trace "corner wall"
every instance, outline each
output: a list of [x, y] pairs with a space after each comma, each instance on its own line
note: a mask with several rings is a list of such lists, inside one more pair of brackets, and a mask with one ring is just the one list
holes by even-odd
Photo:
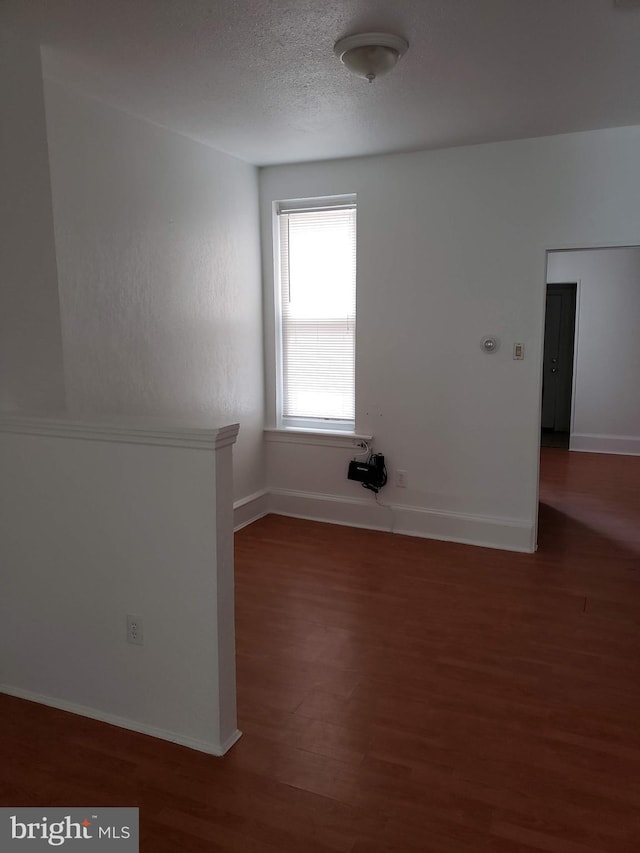
[[[221, 755], [237, 740], [231, 479], [231, 455], [238, 424], [209, 429], [142, 420], [82, 422], [10, 415], [0, 417], [0, 564], [3, 570], [0, 604], [0, 691]], [[127, 613], [139, 620], [143, 643], [127, 643]]]
[[[640, 237], [640, 127], [595, 132], [437, 151], [268, 168], [261, 170], [261, 204], [265, 293], [266, 360], [268, 425], [275, 425], [273, 276], [271, 208], [274, 200], [358, 193], [358, 299], [356, 389], [356, 431], [375, 435], [375, 449], [386, 456], [391, 481], [379, 498], [390, 507], [377, 507], [358, 485], [346, 481], [346, 466], [351, 450], [274, 442], [269, 448], [269, 490], [281, 494], [285, 512], [310, 516], [319, 502], [334, 520], [356, 512], [362, 524], [531, 551], [535, 544], [537, 501], [542, 339], [547, 248], [636, 243]], [[498, 353], [483, 355], [480, 340], [491, 333], [502, 341]], [[394, 486], [395, 469], [408, 471], [407, 489]], [[513, 343], [525, 344], [525, 360], [512, 360]]]
[[214, 423], [239, 421], [240, 432], [235, 452], [235, 498], [245, 498], [264, 488], [262, 439], [263, 419], [263, 366], [257, 170], [248, 164], [45, 80], [45, 85], [68, 406], [71, 415], [98, 413], [208, 418]]
[[39, 46], [18, 41], [6, 31], [0, 31], [0, 410], [62, 410], [65, 404], [64, 382], [51, 192]]

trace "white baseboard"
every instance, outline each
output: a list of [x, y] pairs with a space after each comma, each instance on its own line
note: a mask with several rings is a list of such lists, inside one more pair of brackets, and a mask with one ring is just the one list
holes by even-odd
[[603, 435], [597, 434], [583, 434], [573, 433], [570, 437], [570, 451], [601, 453], [624, 455], [640, 455], [640, 437], [634, 436]]
[[265, 516], [269, 511], [268, 506], [269, 496], [267, 490], [262, 490], [235, 502], [233, 507], [234, 513], [234, 531], [237, 531], [259, 519]]
[[276, 514], [349, 526], [388, 531], [402, 534], [507, 550], [531, 553], [535, 550], [535, 525], [526, 521], [439, 511], [408, 506], [377, 504], [373, 501], [331, 495], [274, 489], [269, 492], [268, 511]]
[[531, 553], [536, 551], [535, 525], [529, 522], [501, 517], [493, 517], [432, 510], [412, 507], [396, 506], [395, 511], [398, 518], [394, 532], [410, 535], [504, 550]]
[[0, 692], [12, 696], [41, 704], [130, 730], [175, 743], [192, 749], [219, 757], [225, 754], [241, 736], [241, 732], [237, 730], [220, 744], [204, 741], [134, 721], [115, 715], [53, 697], [46, 696], [30, 691], [4, 684], [0, 684]]

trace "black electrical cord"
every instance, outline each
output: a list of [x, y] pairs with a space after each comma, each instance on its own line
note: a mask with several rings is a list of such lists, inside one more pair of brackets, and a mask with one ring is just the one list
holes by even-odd
[[[382, 487], [387, 483], [387, 471], [383, 461], [379, 473], [379, 477], [376, 483], [370, 483], [362, 482], [361, 484], [364, 488], [377, 494]], [[378, 457], [385, 458], [380, 454], [371, 454], [366, 464], [373, 465], [377, 468], [379, 467], [378, 462]]]

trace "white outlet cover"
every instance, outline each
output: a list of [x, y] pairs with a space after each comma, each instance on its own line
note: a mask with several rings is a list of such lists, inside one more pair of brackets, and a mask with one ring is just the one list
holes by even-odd
[[139, 645], [143, 645], [144, 643], [143, 627], [142, 622], [137, 616], [131, 614], [127, 614], [126, 619], [126, 639], [128, 643]]

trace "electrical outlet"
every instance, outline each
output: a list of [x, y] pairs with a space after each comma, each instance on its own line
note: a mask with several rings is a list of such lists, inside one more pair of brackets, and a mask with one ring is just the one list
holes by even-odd
[[354, 439], [354, 446], [364, 450], [368, 449], [369, 445], [368, 442], [362, 439]]
[[126, 636], [127, 642], [132, 644], [143, 645], [143, 627], [142, 622], [136, 615], [127, 614], [126, 619]]
[[396, 486], [400, 488], [407, 488], [407, 471], [398, 469], [396, 472]]

